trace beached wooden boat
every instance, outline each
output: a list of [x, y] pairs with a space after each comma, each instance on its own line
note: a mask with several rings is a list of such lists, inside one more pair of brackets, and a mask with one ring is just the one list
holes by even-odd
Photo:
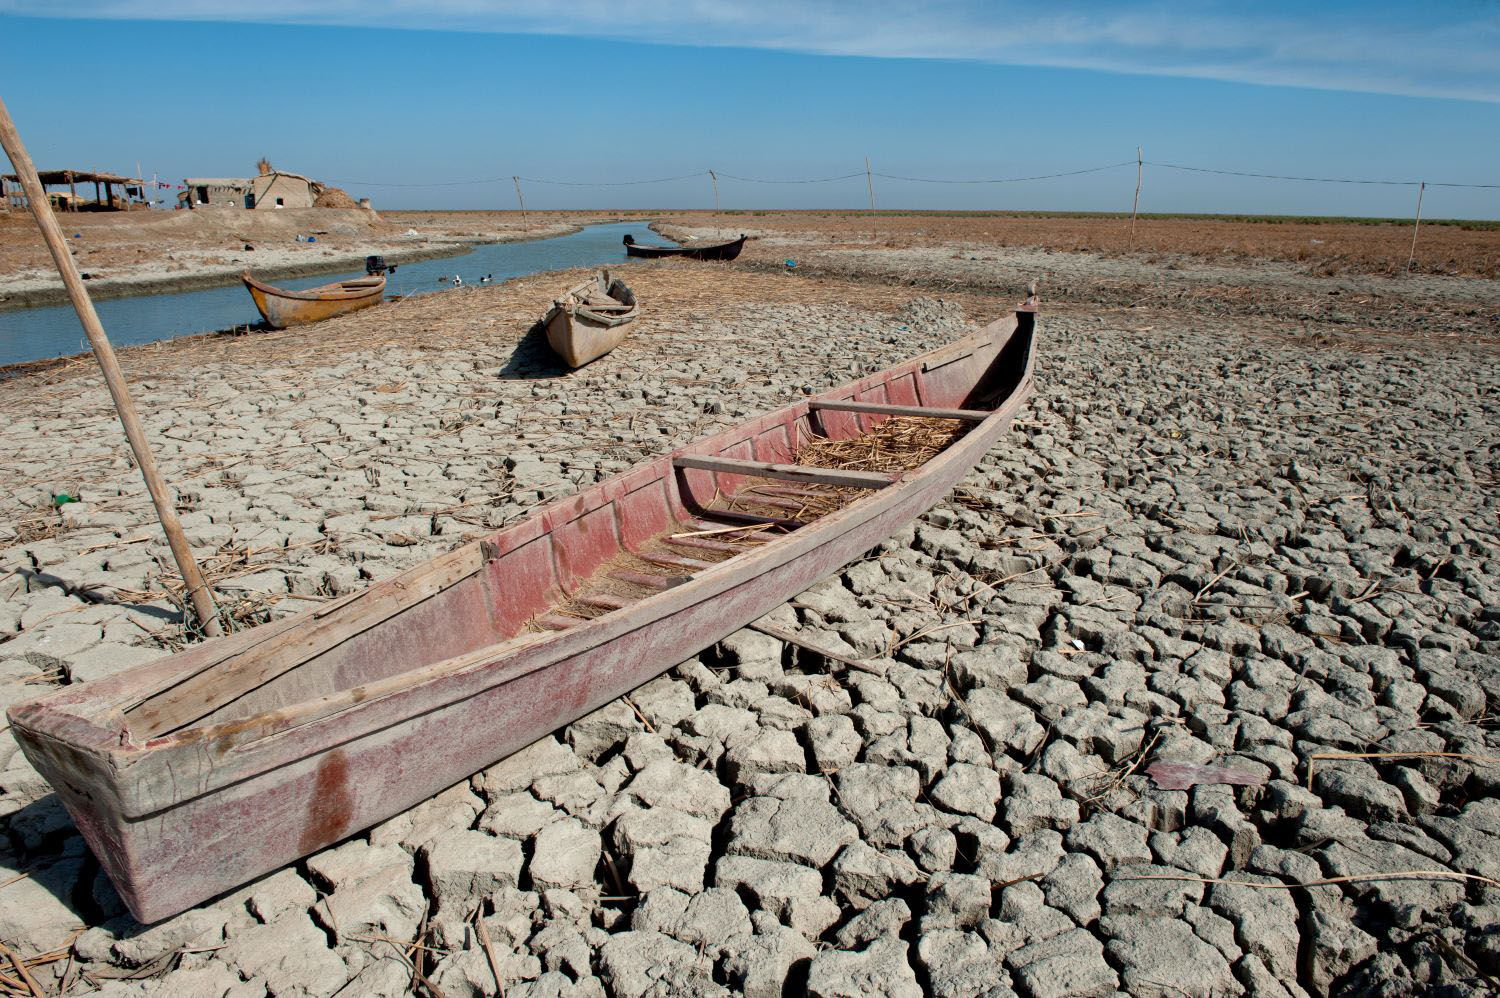
[[626, 234], [623, 240], [628, 257], [653, 258], [678, 257], [704, 261], [732, 261], [738, 257], [748, 237], [743, 234], [736, 240], [729, 242], [707, 246], [688, 246], [667, 247], [637, 244], [630, 234]]
[[571, 367], [577, 368], [613, 350], [626, 336], [628, 324], [638, 316], [639, 310], [635, 295], [623, 281], [617, 278], [611, 281], [606, 270], [568, 291], [564, 298], [556, 300], [544, 319], [549, 346]]
[[[366, 590], [297, 617], [199, 644], [184, 652], [10, 708], [9, 721], [28, 759], [51, 783], [135, 917], [146, 923], [166, 917], [385, 820], [646, 682], [845, 566], [937, 502], [1001, 438], [1032, 385], [1034, 313], [1027, 307], [945, 347], [733, 427], [603, 481], [518, 523]], [[881, 470], [859, 470], [848, 450], [872, 454], [893, 447]], [[915, 451], [894, 449], [903, 438], [924, 441]]]
[[358, 279], [338, 282], [301, 291], [286, 290], [258, 281], [245, 272], [241, 277], [266, 323], [276, 329], [311, 323], [373, 306], [381, 302], [386, 283], [385, 276], [377, 274]]

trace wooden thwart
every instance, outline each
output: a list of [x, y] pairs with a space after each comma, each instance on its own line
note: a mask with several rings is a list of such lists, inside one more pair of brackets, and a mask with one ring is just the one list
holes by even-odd
[[[799, 513], [806, 509], [807, 504], [806, 500], [800, 502], [781, 497], [764, 495], [757, 491], [745, 490], [736, 495], [730, 496], [728, 502], [751, 506], [763, 506]], [[763, 521], [767, 518], [763, 516], [747, 516], [749, 520]], [[714, 511], [713, 515], [718, 516], [727, 511]]]
[[747, 501], [752, 497], [769, 496], [804, 500], [828, 498], [829, 493], [813, 489], [791, 486], [780, 486], [758, 485], [739, 494], [735, 497]]
[[744, 546], [709, 538], [679, 537], [677, 538], [667, 538], [665, 543], [672, 545], [719, 553], [737, 554], [747, 550]]
[[701, 570], [713, 567], [713, 563], [705, 562], [700, 560], [653, 552], [645, 552], [638, 555], [642, 560], [665, 567], [693, 571]]
[[990, 411], [953, 408], [940, 408], [880, 403], [866, 403], [851, 401], [824, 401], [812, 400], [808, 404], [810, 410], [840, 411], [956, 420], [979, 423], [994, 414]]
[[687, 576], [663, 576], [626, 570], [622, 569], [609, 573], [609, 577], [617, 581], [646, 588], [665, 591], [690, 580]]
[[[706, 520], [715, 520], [735, 523], [752, 524], [769, 523], [790, 531], [805, 526], [808, 521], [751, 514], [739, 511], [713, 508], [702, 511], [702, 517]], [[745, 499], [743, 494], [737, 497], [731, 497], [731, 501]], [[790, 504], [799, 510], [806, 505]]]
[[633, 601], [603, 593], [596, 594], [586, 594], [576, 597], [578, 601], [586, 605], [611, 611], [625, 608], [630, 605]]
[[675, 467], [749, 476], [859, 488], [880, 489], [891, 485], [895, 480], [895, 476], [883, 473], [833, 469], [716, 457], [707, 457], [695, 455], [682, 455], [672, 459]]
[[740, 526], [724, 526], [705, 519], [694, 517], [687, 520], [687, 525], [698, 531], [701, 536], [727, 535], [731, 539], [753, 539], [761, 541], [769, 541], [785, 535], [772, 533], [766, 530], [756, 528], [776, 526], [775, 521], [763, 519], [759, 524], [747, 524]]

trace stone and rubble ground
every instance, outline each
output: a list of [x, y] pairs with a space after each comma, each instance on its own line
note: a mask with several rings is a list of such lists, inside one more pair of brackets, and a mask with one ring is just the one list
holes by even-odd
[[[1190, 294], [1171, 311], [1108, 307], [1086, 292], [1092, 257], [1066, 255], [1074, 288], [1044, 310], [1036, 392], [1010, 433], [945, 502], [862, 559], [774, 611], [768, 622], [862, 665], [856, 669], [747, 629], [562, 731], [353, 839], [153, 927], [134, 924], [46, 785], [0, 732], [0, 934], [45, 991], [123, 996], [496, 995], [525, 996], [682, 994], [1107, 995], [1486, 994], [1500, 981], [1500, 366], [1494, 341], [1246, 316]], [[651, 454], [943, 342], [1012, 305], [1035, 260], [997, 253], [979, 282], [935, 253], [917, 282], [857, 281], [857, 260], [818, 275], [670, 264], [631, 272], [649, 315], [620, 351], [564, 378], [525, 329], [560, 280], [557, 275], [359, 313], [304, 334], [215, 339], [123, 353], [190, 537], [223, 601], [242, 625], [307, 608], [410, 566]], [[0, 692], [8, 703], [148, 660], [185, 640], [164, 552], [94, 370], [79, 364], [0, 385], [8, 525], [0, 529]], [[1157, 761], [1230, 766], [1265, 783], [1157, 790], [1146, 770]], [[1169, 293], [1175, 278], [1140, 261], [1136, 280]], [[52, 493], [73, 490], [85, 501], [46, 512]], [[1392, 312], [1420, 306], [1390, 282]]]

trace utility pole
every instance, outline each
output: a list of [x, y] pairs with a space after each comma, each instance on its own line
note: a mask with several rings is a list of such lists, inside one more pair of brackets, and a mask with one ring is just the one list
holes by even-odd
[[1133, 247], [1142, 175], [1142, 150], [1138, 145], [1137, 152], [1137, 159], [1138, 171], [1132, 210], [1132, 215], [1130, 233], [1130, 242]]
[[713, 187], [715, 206], [715, 214], [719, 213], [720, 209], [720, 205], [719, 190], [717, 184], [717, 178], [714, 170], [708, 169], [708, 175], [710, 176]]
[[513, 180], [523, 221], [523, 228], [527, 223], [527, 215], [518, 176], [513, 176]]
[[1413, 265], [1418, 233], [1420, 225], [1423, 195], [1425, 191], [1425, 180], [1419, 183], [1419, 195], [1417, 203], [1415, 221], [1411, 246], [1406, 269], [1409, 273]]

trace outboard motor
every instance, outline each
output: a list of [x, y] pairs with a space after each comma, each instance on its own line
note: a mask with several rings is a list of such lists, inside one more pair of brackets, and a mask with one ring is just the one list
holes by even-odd
[[394, 271], [395, 267], [388, 267], [383, 257], [378, 255], [366, 256], [365, 262], [367, 275], [376, 276], [383, 274], [388, 270]]
[[627, 246], [636, 244], [634, 239], [632, 235], [627, 233], [623, 239], [623, 244]]

